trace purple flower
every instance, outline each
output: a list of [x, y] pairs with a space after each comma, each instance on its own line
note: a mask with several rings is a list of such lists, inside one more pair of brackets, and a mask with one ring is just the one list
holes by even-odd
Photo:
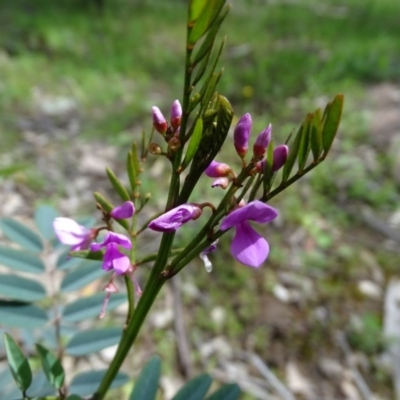
[[226, 189], [228, 187], [229, 183], [230, 182], [228, 178], [224, 177], [222, 177], [214, 180], [211, 186], [212, 188], [217, 187], [221, 187], [222, 189]]
[[167, 131], [168, 125], [166, 120], [164, 116], [158, 107], [154, 106], [152, 108], [153, 125], [156, 130], [160, 133], [163, 134]]
[[247, 113], [241, 117], [236, 126], [234, 130], [234, 144], [237, 154], [242, 158], [244, 158], [247, 152], [250, 133], [252, 123], [251, 114]]
[[106, 271], [114, 270], [117, 275], [122, 275], [122, 274], [130, 272], [131, 266], [130, 259], [126, 255], [119, 251], [118, 246], [119, 245], [127, 249], [131, 249], [132, 247], [131, 241], [124, 235], [109, 231], [106, 236], [102, 243], [92, 243], [90, 247], [90, 251], [98, 251], [104, 247], [105, 251], [103, 258], [103, 262], [102, 269]]
[[127, 201], [120, 206], [114, 208], [111, 212], [111, 216], [115, 219], [125, 219], [130, 218], [134, 215], [135, 211], [135, 208], [133, 202], [129, 201]]
[[272, 169], [274, 172], [280, 169], [285, 163], [287, 159], [288, 155], [288, 146], [284, 145], [279, 145], [274, 149], [273, 158], [273, 162]]
[[277, 210], [257, 200], [242, 207], [236, 209], [226, 216], [221, 225], [221, 230], [226, 230], [232, 227], [236, 228], [235, 236], [231, 244], [231, 253], [242, 264], [254, 267], [258, 267], [267, 259], [269, 252], [269, 246], [267, 241], [251, 227], [248, 221], [251, 220], [261, 223], [266, 223], [271, 221], [278, 216]]
[[266, 150], [271, 140], [271, 135], [272, 127], [270, 123], [267, 128], [262, 131], [258, 136], [253, 146], [253, 152], [254, 156], [259, 157], [259, 158], [263, 156], [264, 156]]
[[64, 244], [71, 246], [72, 251], [88, 249], [90, 242], [93, 238], [93, 231], [79, 224], [75, 221], [69, 218], [57, 217], [53, 222], [53, 227], [56, 235], [59, 241]]
[[180, 125], [182, 114], [182, 108], [180, 103], [179, 100], [176, 100], [172, 103], [170, 116], [171, 118], [170, 122], [173, 129], [177, 129]]
[[151, 221], [148, 226], [150, 229], [161, 232], [174, 232], [179, 228], [185, 223], [191, 220], [197, 219], [201, 214], [202, 211], [200, 207], [194, 204], [188, 203], [179, 206], [165, 213]]
[[204, 173], [209, 177], [215, 178], [224, 177], [234, 174], [231, 168], [227, 164], [218, 162], [214, 160], [213, 160], [205, 170]]

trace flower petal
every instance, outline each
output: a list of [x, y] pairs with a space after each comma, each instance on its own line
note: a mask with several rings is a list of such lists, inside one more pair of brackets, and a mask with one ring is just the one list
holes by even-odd
[[266, 223], [271, 221], [278, 216], [278, 211], [272, 207], [268, 206], [260, 201], [256, 200], [249, 203], [245, 206], [236, 209], [226, 216], [224, 220], [221, 225], [221, 230], [226, 230], [244, 221], [249, 220], [253, 220], [260, 223]]
[[135, 209], [133, 202], [129, 201], [127, 201], [120, 206], [114, 208], [111, 212], [111, 216], [115, 219], [125, 219], [130, 218], [134, 215]]
[[244, 221], [236, 226], [236, 231], [235, 236], [231, 244], [231, 253], [238, 261], [245, 265], [253, 267], [258, 267], [267, 259], [269, 252], [269, 246], [267, 241], [251, 227], [247, 221]]
[[90, 234], [90, 230], [83, 226], [78, 224], [77, 222], [69, 218], [57, 217], [53, 222], [53, 226], [55, 233], [57, 237], [60, 242], [66, 245], [75, 246], [81, 244]]
[[107, 245], [106, 251], [103, 258], [103, 264], [102, 268], [107, 271], [114, 269], [115, 273], [119, 275], [126, 273], [129, 269], [131, 264], [129, 258], [124, 254], [120, 252], [116, 243], [111, 243]]

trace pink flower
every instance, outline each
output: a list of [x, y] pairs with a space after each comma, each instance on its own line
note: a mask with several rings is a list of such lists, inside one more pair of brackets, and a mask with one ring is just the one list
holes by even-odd
[[242, 158], [244, 158], [247, 152], [249, 139], [252, 123], [251, 114], [247, 113], [241, 117], [236, 126], [234, 130], [234, 144], [237, 154]]
[[154, 106], [152, 108], [153, 125], [156, 130], [160, 133], [163, 134], [167, 131], [168, 125], [166, 120], [164, 116], [158, 107]]
[[78, 224], [77, 222], [69, 218], [57, 217], [53, 222], [53, 227], [56, 235], [59, 241], [64, 244], [71, 246], [71, 251], [83, 250], [88, 248], [91, 240], [94, 238], [94, 231], [83, 226]]
[[182, 114], [182, 108], [180, 103], [179, 100], [175, 100], [172, 104], [171, 109], [171, 114], [170, 112], [171, 120], [170, 118], [171, 125], [174, 130], [176, 130], [180, 125]]
[[148, 226], [150, 229], [161, 232], [173, 232], [175, 231], [188, 221], [196, 219], [201, 215], [202, 211], [200, 207], [194, 204], [188, 203], [179, 206], [165, 213], [151, 221]]
[[236, 209], [226, 216], [220, 227], [221, 230], [226, 230], [234, 226], [236, 230], [234, 238], [231, 244], [231, 253], [242, 264], [254, 267], [258, 267], [267, 259], [269, 252], [269, 246], [267, 241], [251, 227], [248, 221], [251, 220], [261, 223], [266, 223], [271, 221], [278, 216], [277, 210], [257, 200], [242, 207]]
[[134, 215], [135, 211], [135, 208], [133, 202], [129, 201], [127, 201], [120, 206], [114, 208], [111, 212], [111, 216], [115, 219], [125, 219], [130, 218]]
[[270, 123], [267, 128], [262, 131], [258, 136], [253, 146], [253, 155], [259, 158], [263, 156], [264, 156], [266, 150], [271, 140], [271, 135], [272, 127]]
[[210, 163], [210, 165], [205, 169], [204, 173], [209, 177], [215, 178], [222, 177], [226, 177], [230, 175], [235, 175], [232, 170], [227, 164], [218, 162], [214, 160]]

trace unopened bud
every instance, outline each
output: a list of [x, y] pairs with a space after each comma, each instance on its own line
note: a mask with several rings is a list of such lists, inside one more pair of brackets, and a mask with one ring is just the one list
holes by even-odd
[[180, 126], [182, 114], [182, 108], [180, 103], [179, 100], [175, 100], [172, 104], [171, 109], [171, 115], [170, 113], [171, 119], [171, 125], [174, 130], [175, 130]]
[[270, 123], [267, 128], [262, 131], [258, 136], [253, 146], [253, 153], [255, 157], [259, 158], [263, 157], [268, 146], [271, 140], [271, 133], [272, 127]]
[[273, 162], [272, 169], [274, 172], [279, 170], [285, 163], [287, 159], [288, 155], [288, 150], [289, 152], [288, 146], [284, 145], [279, 145], [274, 149], [273, 158]]
[[156, 130], [160, 133], [163, 134], [167, 131], [168, 125], [166, 120], [164, 116], [158, 107], [154, 106], [152, 108], [153, 125]]
[[251, 114], [247, 113], [241, 117], [235, 128], [234, 133], [234, 144], [237, 154], [242, 158], [244, 158], [247, 152], [250, 133], [252, 123]]

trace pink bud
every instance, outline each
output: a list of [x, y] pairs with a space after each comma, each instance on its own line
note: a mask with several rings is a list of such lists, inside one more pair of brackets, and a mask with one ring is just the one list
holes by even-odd
[[287, 159], [288, 155], [288, 150], [289, 152], [288, 146], [284, 145], [279, 145], [274, 149], [273, 158], [273, 162], [272, 169], [274, 172], [279, 170], [285, 163]]
[[216, 162], [218, 161], [213, 160], [204, 172], [208, 177], [218, 178], [219, 177], [225, 177], [229, 175], [233, 174], [233, 172], [229, 165], [222, 163]]
[[271, 140], [271, 135], [272, 127], [270, 123], [267, 128], [262, 131], [258, 136], [253, 146], [253, 154], [258, 158], [264, 156], [266, 150]]
[[252, 123], [251, 114], [247, 113], [241, 117], [235, 128], [234, 133], [234, 144], [237, 154], [242, 158], [244, 158], [247, 152], [250, 133]]
[[152, 108], [153, 125], [154, 127], [159, 133], [163, 134], [167, 131], [168, 126], [167, 122], [164, 116], [158, 107], [154, 106]]
[[182, 108], [180, 103], [179, 100], [175, 100], [172, 104], [171, 109], [171, 115], [170, 113], [171, 119], [171, 125], [173, 129], [177, 129], [180, 125], [182, 114]]
[[111, 212], [111, 216], [115, 219], [125, 219], [130, 218], [134, 215], [135, 209], [134, 205], [131, 201], [127, 201], [120, 206], [114, 208]]

